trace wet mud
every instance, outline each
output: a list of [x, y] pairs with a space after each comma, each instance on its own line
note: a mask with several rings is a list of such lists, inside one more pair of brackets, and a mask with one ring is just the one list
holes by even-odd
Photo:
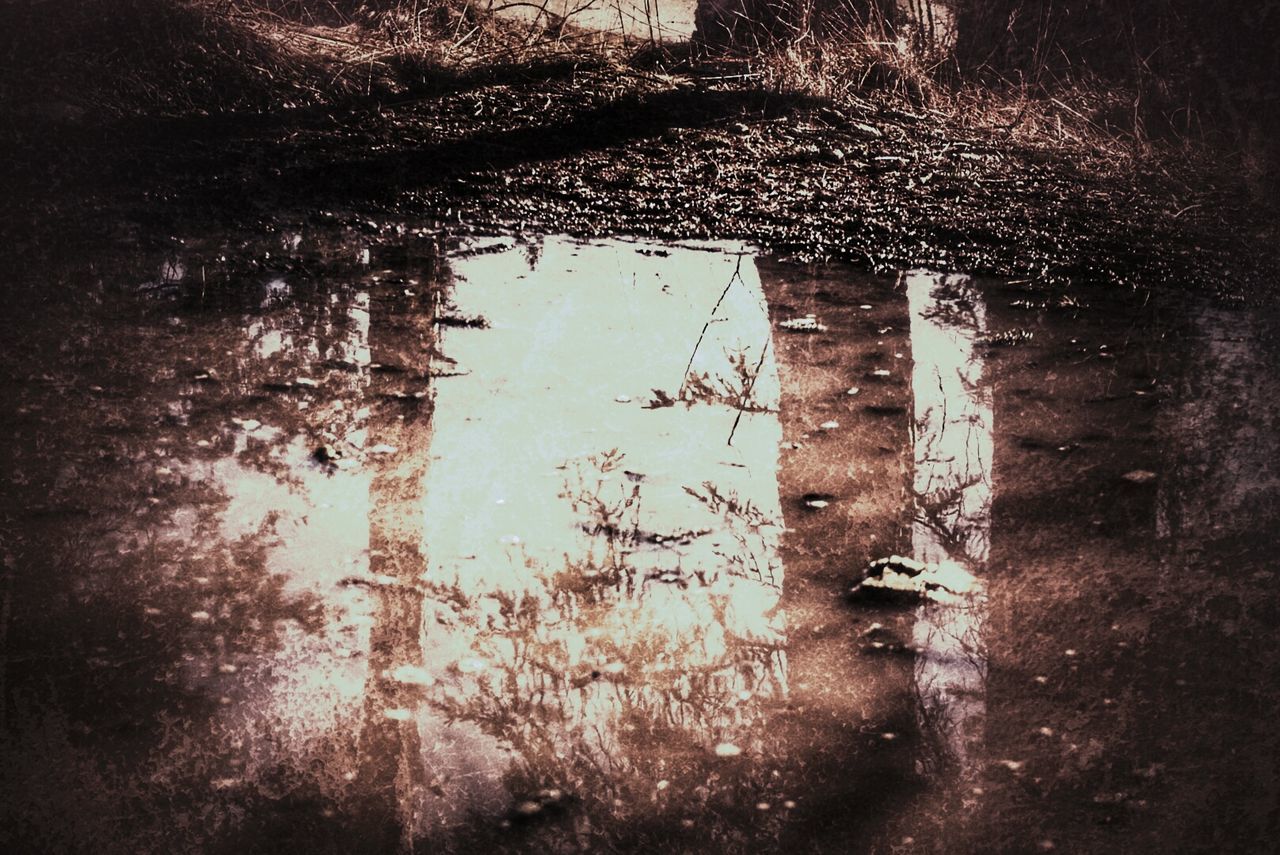
[[1264, 851], [1276, 834], [1274, 527], [1280, 507], [1275, 315], [1177, 290], [1054, 286], [911, 270], [875, 276], [850, 266], [805, 267], [762, 258], [740, 243], [665, 243], [544, 237], [441, 241], [431, 225], [390, 232], [335, 227], [217, 234], [166, 245], [16, 260], [3, 320], [4, 470], [0, 636], [2, 838], [12, 851], [725, 851]]
[[469, 235], [551, 233], [594, 239], [618, 236], [673, 240], [738, 240], [792, 261], [842, 261], [880, 274], [913, 267], [1033, 279], [1046, 284], [1181, 285], [1246, 301], [1270, 290], [1275, 264], [1274, 211], [1250, 198], [1229, 173], [1161, 151], [1126, 159], [1063, 140], [1018, 142], [1005, 131], [870, 91], [838, 103], [759, 86], [757, 70], [733, 64], [688, 72], [676, 57], [657, 58], [650, 69], [641, 57], [628, 66], [568, 61], [410, 76], [321, 103], [256, 112], [59, 118], [22, 110], [0, 135], [0, 151], [14, 167], [0, 182], [12, 200], [0, 222], [22, 254], [57, 251], [43, 242], [52, 229], [104, 244], [178, 234], [353, 225], [386, 231], [426, 222], [443, 239]]

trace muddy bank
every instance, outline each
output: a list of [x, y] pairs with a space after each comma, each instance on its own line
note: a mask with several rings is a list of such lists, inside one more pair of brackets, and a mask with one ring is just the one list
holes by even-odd
[[1016, 146], [1004, 133], [967, 131], [938, 112], [905, 110], [901, 103], [853, 98], [840, 105], [766, 92], [722, 74], [648, 71], [562, 64], [441, 79], [415, 91], [351, 96], [342, 103], [246, 115], [130, 119], [101, 124], [83, 116], [25, 117], [4, 136], [10, 199], [2, 227], [25, 249], [39, 253], [51, 227], [99, 239], [193, 233], [209, 226], [317, 224], [338, 220], [381, 231], [424, 218], [439, 235], [550, 230], [590, 238], [617, 234], [680, 239], [742, 239], [780, 256], [809, 260], [837, 259], [874, 271], [915, 266], [1025, 278], [1048, 283], [1185, 284], [1239, 299], [1269, 288], [1274, 264], [1274, 219], [1230, 180], [1164, 157], [1122, 166], [1077, 145]]

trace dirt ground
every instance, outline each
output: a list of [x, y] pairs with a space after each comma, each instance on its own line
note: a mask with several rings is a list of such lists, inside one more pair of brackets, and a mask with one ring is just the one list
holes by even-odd
[[780, 258], [847, 261], [871, 270], [919, 267], [1044, 281], [1190, 285], [1238, 302], [1265, 292], [1275, 268], [1276, 214], [1248, 193], [1229, 165], [1165, 153], [1117, 161], [1110, 153], [1055, 141], [1029, 146], [1001, 129], [980, 132], [962, 127], [955, 117], [870, 94], [836, 103], [766, 91], [720, 70], [563, 61], [516, 69], [454, 74], [398, 92], [374, 90], [327, 104], [276, 108], [265, 112], [102, 119], [66, 104], [19, 110], [0, 140], [7, 176], [0, 176], [7, 200], [0, 226], [20, 251], [52, 250], [63, 239], [161, 239], [217, 227], [344, 221], [375, 231], [426, 221], [443, 234], [498, 233], [743, 239]]

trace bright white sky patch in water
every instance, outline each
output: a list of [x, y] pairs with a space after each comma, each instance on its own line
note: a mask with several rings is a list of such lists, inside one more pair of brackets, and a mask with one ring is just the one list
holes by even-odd
[[993, 410], [990, 387], [984, 384], [981, 339], [987, 333], [986, 314], [980, 291], [967, 277], [912, 272], [905, 276], [910, 311], [913, 364], [912, 387], [915, 400], [913, 431], [915, 515], [912, 528], [913, 558], [930, 563], [933, 580], [943, 585], [920, 607], [913, 640], [919, 651], [914, 668], [921, 718], [965, 776], [970, 774], [985, 715], [986, 656], [982, 635], [986, 599], [973, 572], [982, 569], [989, 557], [992, 496]]

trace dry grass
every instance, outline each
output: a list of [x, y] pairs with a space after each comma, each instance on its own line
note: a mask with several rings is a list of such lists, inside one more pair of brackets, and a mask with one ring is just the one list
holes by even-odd
[[533, 24], [504, 20], [452, 0], [384, 0], [380, 3], [360, 3], [349, 0], [95, 0], [34, 0], [0, 6], [0, 54], [8, 58], [0, 69], [0, 99], [24, 113], [52, 117], [158, 115], [271, 110], [329, 102], [351, 94], [398, 93], [470, 69], [540, 62], [552, 57], [583, 56], [602, 41], [581, 32], [565, 21], [545, 16]]

